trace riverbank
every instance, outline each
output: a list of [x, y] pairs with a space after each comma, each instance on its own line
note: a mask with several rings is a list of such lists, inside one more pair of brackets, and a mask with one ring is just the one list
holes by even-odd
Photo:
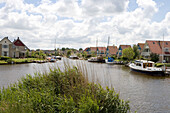
[[5, 60], [0, 60], [0, 65], [14, 64], [18, 64], [29, 63], [34, 63], [38, 62], [43, 63], [47, 62], [47, 61], [43, 59], [33, 58], [22, 58], [20, 59], [13, 58]]
[[89, 82], [87, 77], [88, 75], [83, 74], [83, 70], [78, 67], [69, 68], [71, 67], [65, 65], [65, 70], [61, 72], [60, 68], [56, 69], [51, 69], [50, 73], [43, 74], [39, 74], [33, 77], [30, 75], [28, 75], [20, 81], [18, 83], [14, 84], [7, 88], [2, 90], [0, 94], [0, 108], [1, 112], [29, 112], [84, 112], [111, 112], [109, 113], [116, 112], [129, 112], [130, 108], [129, 107], [128, 101], [124, 101], [119, 99], [119, 95], [113, 89], [111, 90], [108, 88], [104, 89], [99, 85]]

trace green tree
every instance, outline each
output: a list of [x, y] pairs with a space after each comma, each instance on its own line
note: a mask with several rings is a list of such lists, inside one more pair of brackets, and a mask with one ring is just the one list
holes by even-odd
[[140, 53], [138, 49], [137, 45], [134, 44], [133, 47], [133, 52], [135, 53], [134, 58], [135, 59], [140, 57]]
[[35, 58], [35, 53], [34, 49], [31, 53], [31, 57], [34, 58]]
[[96, 52], [95, 51], [91, 51], [91, 56], [94, 57], [96, 56]]
[[60, 50], [65, 51], [66, 49], [64, 47]]
[[29, 56], [29, 50], [27, 50], [26, 53], [26, 58], [30, 57]]
[[133, 59], [135, 54], [132, 48], [129, 47], [129, 48], [124, 49], [123, 52], [123, 57], [129, 59], [127, 60], [132, 60]]
[[68, 50], [67, 52], [67, 56], [68, 58], [71, 54], [71, 50]]
[[159, 55], [154, 53], [151, 53], [150, 57], [151, 59], [151, 61], [155, 62], [159, 61]]
[[84, 58], [88, 57], [87, 56], [87, 52], [85, 51], [83, 51], [82, 56]]

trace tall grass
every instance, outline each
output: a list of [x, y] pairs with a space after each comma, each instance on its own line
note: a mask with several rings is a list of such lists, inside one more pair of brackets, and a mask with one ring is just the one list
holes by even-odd
[[88, 78], [80, 68], [74, 66], [72, 67], [65, 65], [64, 71], [59, 68], [51, 69], [49, 74], [38, 74], [35, 76], [28, 75], [24, 78], [23, 78], [17, 83], [12, 85], [7, 88], [3, 88], [0, 92], [0, 112], [15, 113], [28, 113], [37, 112], [42, 113], [55, 112], [70, 113], [70, 112], [79, 113], [125, 113], [130, 111], [129, 102], [119, 99], [119, 95], [115, 91], [108, 88], [104, 89], [98, 84], [88, 82]]

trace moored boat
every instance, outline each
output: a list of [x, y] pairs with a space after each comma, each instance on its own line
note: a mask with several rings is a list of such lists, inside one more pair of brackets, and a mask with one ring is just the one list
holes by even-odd
[[160, 76], [164, 75], [164, 71], [160, 68], [154, 67], [154, 62], [145, 60], [137, 60], [133, 63], [130, 63], [129, 67], [130, 67], [132, 71], [134, 71], [147, 74], [154, 75], [160, 75]]
[[91, 57], [89, 60], [88, 58], [88, 62], [92, 62], [101, 63], [105, 63], [105, 61], [102, 56], [98, 56], [100, 57]]

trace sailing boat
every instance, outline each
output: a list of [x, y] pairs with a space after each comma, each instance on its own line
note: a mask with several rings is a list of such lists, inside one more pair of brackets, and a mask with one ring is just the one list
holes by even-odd
[[110, 37], [108, 37], [108, 43], [106, 53], [106, 57], [108, 57], [108, 59], [105, 59], [105, 62], [108, 64], [114, 64], [114, 59], [110, 57], [109, 56], [109, 50], [108, 46], [109, 48], [109, 43]]

